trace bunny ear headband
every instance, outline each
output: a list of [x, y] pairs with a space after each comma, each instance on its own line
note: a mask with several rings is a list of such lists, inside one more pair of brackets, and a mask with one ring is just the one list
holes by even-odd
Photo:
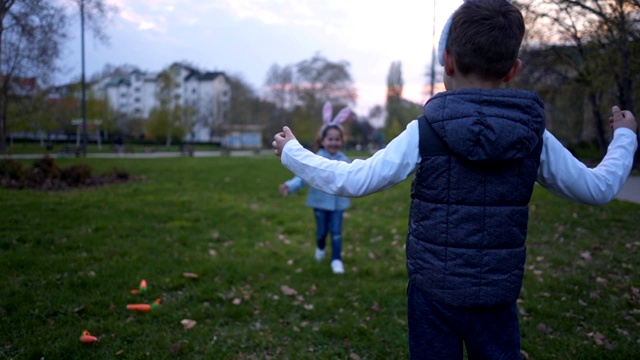
[[346, 121], [350, 114], [350, 110], [348, 106], [344, 108], [332, 119], [332, 115], [333, 111], [332, 106], [328, 100], [324, 105], [322, 110], [324, 126], [335, 125], [340, 125]]
[[[440, 65], [444, 66], [444, 52], [446, 49], [446, 44], [449, 33], [450, 28], [452, 21], [453, 13], [448, 19], [441, 33], [441, 36], [438, 45], [438, 60]], [[513, 0], [505, 0], [510, 4]], [[464, 2], [470, 1], [472, 0], [464, 0]]]

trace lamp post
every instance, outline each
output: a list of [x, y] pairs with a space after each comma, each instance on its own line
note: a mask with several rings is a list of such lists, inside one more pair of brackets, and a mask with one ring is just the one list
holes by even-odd
[[86, 109], [86, 100], [85, 77], [85, 51], [84, 28], [84, 0], [80, 0], [81, 29], [81, 94], [81, 105], [82, 127], [82, 153], [85, 158], [87, 154], [87, 132]]
[[435, 72], [436, 50], [436, 0], [433, 0], [434, 5], [433, 12], [433, 24], [432, 47], [432, 59], [431, 64], [430, 85], [430, 97], [433, 97], [434, 93], [435, 81]]

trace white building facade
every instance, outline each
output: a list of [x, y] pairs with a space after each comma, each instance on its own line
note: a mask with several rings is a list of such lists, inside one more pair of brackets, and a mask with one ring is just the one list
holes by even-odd
[[[228, 121], [231, 95], [231, 89], [226, 76], [223, 72], [203, 72], [182, 64], [176, 63], [169, 67], [175, 80], [175, 90], [174, 97], [176, 105], [193, 107], [196, 112], [194, 127], [190, 130], [183, 140], [193, 142], [204, 142], [219, 141], [219, 134], [216, 134], [215, 129]], [[153, 108], [160, 106], [157, 94], [159, 89], [158, 78], [159, 73], [151, 73], [134, 70], [125, 75], [112, 76], [99, 82], [96, 87], [98, 91], [103, 91], [112, 109], [123, 119], [147, 119]]]

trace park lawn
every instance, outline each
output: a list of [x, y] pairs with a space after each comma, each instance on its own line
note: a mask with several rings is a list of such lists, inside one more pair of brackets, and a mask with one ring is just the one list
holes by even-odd
[[[347, 273], [341, 276], [332, 275], [328, 259], [318, 264], [313, 258], [315, 226], [311, 210], [304, 206], [305, 192], [282, 198], [277, 191], [278, 184], [292, 176], [274, 156], [242, 157], [144, 159], [58, 159], [59, 166], [87, 161], [98, 174], [116, 166], [143, 180], [135, 183], [57, 192], [0, 189], [0, 347], [0, 359], [142, 359], [408, 359], [405, 298], [406, 276], [404, 248], [409, 202], [409, 180], [381, 193], [355, 200], [345, 217], [343, 255]], [[523, 352], [531, 359], [630, 359], [640, 353], [640, 274], [637, 264], [640, 241], [637, 236], [640, 205], [616, 201], [600, 208], [569, 203], [537, 187], [531, 206], [527, 269], [520, 303]], [[128, 303], [152, 303], [158, 297], [162, 304], [148, 313], [133, 313], [125, 308]], [[82, 344], [78, 339], [85, 328], [100, 339], [94, 344]], [[131, 294], [143, 278], [149, 283], [145, 294]], [[196, 325], [186, 330], [182, 320], [194, 320]]]

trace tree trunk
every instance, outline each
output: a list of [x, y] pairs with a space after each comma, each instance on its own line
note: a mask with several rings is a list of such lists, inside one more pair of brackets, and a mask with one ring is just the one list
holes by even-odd
[[[6, 129], [7, 99], [6, 95], [7, 93], [7, 79], [4, 78], [4, 72], [2, 68], [0, 62], [0, 81], [2, 81], [0, 92], [0, 153], [4, 153], [7, 149], [6, 138]], [[0, 6], [0, 60], [3, 57], [2, 52], [3, 47], [2, 38], [4, 31], [4, 18], [8, 9], [11, 4], [3, 2]]]
[[3, 83], [0, 89], [0, 153], [6, 152], [7, 148], [6, 138], [7, 132], [6, 121], [7, 109], [7, 105], [8, 89], [7, 84], [8, 78], [3, 78]]
[[604, 121], [600, 109], [600, 102], [598, 96], [594, 92], [590, 91], [588, 96], [588, 100], [590, 105], [594, 123], [593, 124], [596, 131], [598, 146], [600, 151], [603, 156], [606, 154], [607, 148], [609, 144], [605, 136], [605, 131], [603, 125]]

